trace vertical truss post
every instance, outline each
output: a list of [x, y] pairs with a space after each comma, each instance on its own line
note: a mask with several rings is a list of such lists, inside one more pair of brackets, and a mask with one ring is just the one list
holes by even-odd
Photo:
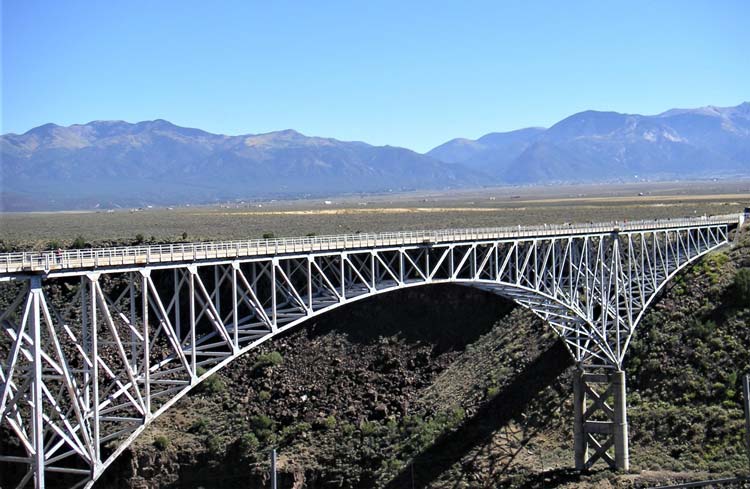
[[[89, 322], [89, 305], [88, 298], [89, 296], [87, 292], [89, 284], [89, 279], [85, 276], [81, 276], [81, 292], [80, 296], [81, 316], [81, 339], [85, 353], [91, 359], [91, 353], [89, 349], [89, 337], [90, 333]], [[87, 362], [83, 362], [83, 400], [86, 411], [91, 409], [90, 399], [91, 387], [90, 379], [91, 373], [91, 368]]]
[[610, 468], [629, 471], [628, 434], [626, 406], [625, 375], [623, 370], [595, 369], [588, 366], [582, 367], [578, 366], [574, 374], [574, 461], [577, 470], [587, 470], [600, 460], [608, 464]]
[[214, 281], [214, 285], [215, 289], [214, 294], [214, 305], [220, 319], [222, 317], [221, 312], [221, 290], [220, 268], [217, 264], [213, 266]]
[[189, 286], [189, 337], [190, 341], [191, 369], [191, 376], [194, 380], [197, 376], [196, 341], [196, 319], [195, 296], [195, 276], [197, 272], [197, 268], [193, 265], [188, 267], [187, 271], [189, 274], [188, 288]]
[[238, 304], [237, 269], [239, 268], [239, 262], [235, 261], [232, 264], [231, 280], [232, 294], [232, 314], [233, 336], [233, 347], [235, 351], [239, 350], [239, 342], [238, 329], [239, 329]]
[[89, 298], [90, 320], [90, 344], [91, 362], [93, 366], [91, 371], [92, 393], [93, 424], [92, 428], [95, 463], [98, 463], [100, 459], [100, 423], [99, 374], [98, 332], [97, 321], [96, 292], [97, 288], [98, 275], [92, 274], [87, 275]]
[[40, 276], [31, 277], [30, 289], [32, 300], [31, 334], [33, 343], [32, 357], [33, 361], [32, 369], [33, 373], [32, 386], [33, 418], [32, 422], [34, 455], [33, 464], [34, 483], [36, 489], [44, 489], [45, 485], [44, 475], [45, 471], [44, 429], [43, 416], [43, 399], [42, 388], [43, 378], [42, 365], [41, 310], [42, 288]]
[[131, 358], [131, 364], [133, 372], [137, 373], [139, 372], [138, 363], [138, 340], [135, 331], [137, 320], [136, 309], [137, 307], [135, 289], [135, 273], [129, 273], [127, 277], [128, 283], [129, 304], [130, 310], [130, 321], [131, 329], [130, 334], [131, 346], [131, 350], [130, 354]]
[[174, 292], [173, 299], [174, 297], [174, 307], [175, 321], [174, 323], [177, 337], [181, 345], [183, 339], [181, 327], [181, 310], [180, 302], [181, 280], [179, 269], [175, 268], [173, 272]]
[[306, 278], [307, 284], [307, 306], [309, 311], [313, 311], [313, 288], [312, 269], [312, 265], [313, 257], [309, 255], [306, 260], [307, 270]]
[[143, 340], [143, 359], [144, 397], [146, 412], [146, 417], [150, 416], [151, 412], [151, 388], [150, 371], [151, 367], [150, 362], [150, 335], [148, 322], [149, 318], [148, 281], [150, 273], [149, 269], [140, 270], [142, 282], [141, 287], [142, 302]]
[[271, 297], [272, 319], [272, 332], [276, 333], [278, 329], [277, 291], [276, 268], [279, 262], [278, 258], [274, 257], [271, 261], [271, 274], [270, 278], [271, 284]]

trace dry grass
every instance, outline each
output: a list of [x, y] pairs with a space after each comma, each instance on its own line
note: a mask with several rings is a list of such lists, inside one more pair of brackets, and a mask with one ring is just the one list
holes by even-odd
[[269, 202], [226, 206], [186, 207], [172, 209], [147, 209], [142, 211], [39, 213], [20, 213], [0, 214], [0, 239], [14, 246], [24, 248], [41, 247], [51, 240], [70, 242], [80, 235], [93, 244], [105, 244], [109, 241], [126, 242], [134, 239], [137, 234], [163, 241], [180, 241], [186, 232], [188, 241], [257, 238], [266, 233], [282, 236], [298, 236], [310, 233], [323, 234], [474, 227], [486, 227], [525, 224], [598, 221], [685, 216], [738, 212], [750, 202], [750, 191], [742, 193], [742, 186], [682, 186], [672, 184], [668, 186], [642, 188], [644, 195], [638, 196], [639, 189], [625, 186], [587, 188], [573, 187], [502, 190], [488, 189], [473, 193], [417, 194], [337, 199], [327, 206], [320, 201]]

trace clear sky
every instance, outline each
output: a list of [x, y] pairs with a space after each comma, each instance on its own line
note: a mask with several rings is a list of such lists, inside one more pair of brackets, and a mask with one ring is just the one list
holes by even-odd
[[100, 119], [122, 119], [131, 122], [160, 118], [179, 124], [227, 134], [257, 133], [292, 128], [307, 134], [403, 146], [423, 152], [453, 137], [478, 137], [486, 133], [530, 126], [547, 126], [577, 111], [592, 109], [651, 114], [675, 107], [726, 106], [750, 100], [750, 1], [453, 1], [261, 1], [64, 1], [2, 0], [2, 133], [21, 132], [48, 122], [66, 125]]

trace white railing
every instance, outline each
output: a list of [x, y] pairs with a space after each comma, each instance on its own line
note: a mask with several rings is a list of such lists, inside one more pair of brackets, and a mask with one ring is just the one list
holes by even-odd
[[8, 274], [30, 271], [44, 271], [172, 262], [282, 254], [319, 251], [355, 249], [421, 243], [433, 243], [571, 235], [608, 233], [614, 231], [635, 231], [669, 229], [721, 224], [738, 224], [742, 215], [731, 214], [707, 217], [589, 223], [562, 224], [465, 229], [454, 229], [427, 231], [412, 231], [302, 237], [171, 244], [33, 252], [0, 253], [0, 274]]

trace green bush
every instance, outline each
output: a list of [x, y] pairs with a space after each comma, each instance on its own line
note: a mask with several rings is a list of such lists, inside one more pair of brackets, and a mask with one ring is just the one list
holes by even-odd
[[328, 415], [330, 416], [326, 417], [324, 422], [326, 429], [331, 429], [335, 428], [337, 424], [337, 420], [336, 419], [333, 415]]
[[252, 368], [253, 370], [269, 366], [273, 366], [281, 364], [283, 360], [283, 356], [277, 351], [273, 351], [265, 354], [258, 355], [255, 363]]
[[282, 443], [288, 443], [299, 435], [311, 431], [312, 427], [311, 423], [304, 422], [301, 422], [289, 425], [288, 425], [282, 430], [278, 437], [285, 441]]
[[80, 235], [78, 235], [72, 243], [70, 248], [76, 249], [80, 249], [90, 247], [90, 246], [86, 241], [84, 237]]
[[270, 400], [271, 396], [271, 393], [267, 391], [260, 391], [258, 395], [259, 400], [263, 401], [267, 401]]
[[257, 437], [254, 433], [250, 432], [242, 435], [239, 440], [239, 445], [240, 449], [243, 454], [251, 454], [255, 452], [258, 448], [260, 443]]
[[347, 437], [352, 435], [356, 430], [356, 428], [354, 424], [347, 422], [345, 422], [341, 424], [340, 429], [341, 427], [341, 432]]
[[264, 238], [262, 239], [273, 239], [275, 238], [275, 234], [273, 233], [263, 233], [262, 237]]
[[206, 447], [210, 453], [219, 453], [223, 451], [223, 444], [221, 438], [218, 436], [212, 434], [206, 437]]
[[253, 428], [258, 429], [264, 430], [273, 428], [274, 423], [272, 419], [266, 415], [262, 414], [251, 417], [250, 421]]
[[207, 393], [214, 394], [223, 392], [225, 389], [225, 385], [222, 379], [216, 374], [214, 374], [206, 379], [203, 383], [203, 385]]
[[199, 418], [189, 427], [188, 432], [195, 434], [204, 434], [208, 432], [208, 421], [204, 418]]
[[161, 435], [154, 438], [153, 444], [156, 448], [162, 451], [166, 450], [169, 447], [170, 443], [169, 439], [165, 436]]
[[48, 242], [46, 246], [46, 250], [55, 250], [59, 249], [63, 247], [61, 242], [57, 240], [53, 240]]
[[750, 268], [742, 268], [735, 274], [733, 286], [735, 299], [738, 305], [745, 307], [750, 306]]
[[332, 415], [328, 415], [330, 416], [317, 418], [314, 423], [315, 429], [320, 430], [330, 430], [335, 428], [337, 424], [337, 419]]
[[373, 421], [362, 421], [360, 425], [360, 430], [363, 436], [370, 436], [376, 433], [378, 427], [378, 423]]
[[262, 414], [250, 417], [250, 422], [253, 432], [260, 442], [269, 442], [273, 437], [275, 423], [269, 416]]
[[[193, 389], [197, 393], [210, 394], [208, 395], [218, 394], [224, 392], [226, 388], [225, 384], [221, 378], [218, 374], [214, 373], [214, 374], [205, 379]], [[200, 367], [198, 370], [198, 376], [203, 375], [204, 371], [202, 373]]]

